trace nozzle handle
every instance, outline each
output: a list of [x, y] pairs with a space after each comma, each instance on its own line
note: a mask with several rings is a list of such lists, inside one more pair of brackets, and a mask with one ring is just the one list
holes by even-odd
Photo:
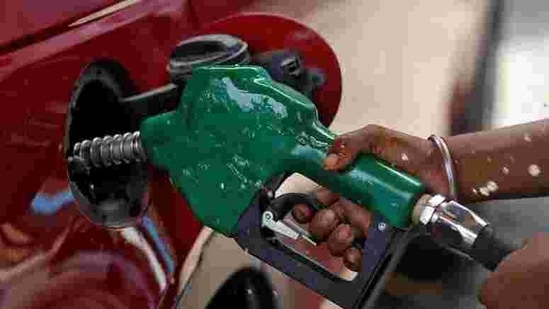
[[392, 166], [370, 154], [360, 154], [349, 167], [340, 171], [329, 171], [325, 169], [323, 163], [328, 146], [334, 142], [334, 135], [320, 123], [315, 122], [305, 135], [309, 136], [308, 142], [303, 142], [296, 146], [292, 154], [294, 159], [292, 166], [293, 170], [309, 178], [317, 183], [366, 208], [370, 211], [380, 215], [386, 220], [389, 225], [399, 228], [406, 228], [410, 226], [411, 212], [418, 199], [425, 191], [424, 185], [417, 179], [392, 167]]

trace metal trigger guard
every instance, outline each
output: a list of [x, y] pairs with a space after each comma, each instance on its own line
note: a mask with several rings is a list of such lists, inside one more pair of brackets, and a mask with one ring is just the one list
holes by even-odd
[[[361, 245], [363, 256], [361, 271], [351, 280], [346, 280], [337, 276], [326, 269], [322, 265], [281, 242], [272, 231], [265, 229], [261, 224], [264, 212], [271, 210], [276, 220], [282, 220], [296, 202], [311, 205], [307, 202], [317, 203], [316, 199], [301, 193], [290, 193], [298, 195], [284, 197], [285, 195], [278, 198], [287, 199], [286, 202], [274, 199], [270, 190], [262, 190], [256, 197], [251, 205], [239, 220], [237, 233], [234, 237], [237, 243], [247, 252], [280, 271], [336, 304], [344, 308], [368, 308], [374, 305], [377, 298], [383, 290], [386, 275], [395, 268], [407, 245], [414, 236], [412, 230], [406, 231], [392, 228], [380, 218], [374, 217], [368, 231], [368, 236]], [[293, 203], [286, 203], [289, 199]], [[269, 203], [275, 201], [274, 206]]]

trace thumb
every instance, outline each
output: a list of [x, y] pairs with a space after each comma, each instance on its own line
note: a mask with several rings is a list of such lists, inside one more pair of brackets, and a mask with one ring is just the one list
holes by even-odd
[[350, 134], [345, 134], [336, 138], [331, 146], [328, 150], [328, 154], [324, 161], [324, 168], [327, 170], [340, 170], [346, 167], [354, 161], [357, 156], [361, 151], [363, 147], [362, 142], [363, 139], [356, 135], [354, 136]]
[[340, 170], [346, 167], [353, 162], [359, 153], [364, 152], [371, 152], [375, 154], [379, 152], [380, 148], [374, 146], [380, 144], [380, 143], [387, 131], [385, 128], [375, 125], [368, 125], [360, 129], [347, 133], [341, 135], [336, 138], [331, 146], [328, 150], [328, 155], [323, 163], [326, 170]]

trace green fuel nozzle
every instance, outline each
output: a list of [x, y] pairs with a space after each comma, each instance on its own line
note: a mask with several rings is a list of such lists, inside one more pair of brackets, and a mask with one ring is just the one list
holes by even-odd
[[177, 110], [147, 119], [140, 126], [142, 144], [151, 163], [168, 171], [173, 183], [186, 198], [197, 217], [206, 225], [226, 235], [234, 233], [239, 219], [263, 184], [274, 176], [284, 173], [299, 173], [384, 216], [392, 226], [408, 227], [412, 207], [424, 190], [422, 184], [417, 180], [395, 169], [371, 156], [362, 156], [347, 170], [339, 173], [329, 172], [322, 168], [327, 149], [336, 136], [319, 122], [315, 105], [307, 98], [291, 88], [272, 80], [265, 70], [258, 67], [247, 66], [242, 67], [213, 67], [197, 69], [186, 86]]
[[252, 66], [215, 66], [196, 69], [181, 95], [180, 102], [175, 110], [148, 118], [142, 121], [139, 132], [117, 135], [80, 143], [75, 146], [75, 152], [89, 159], [87, 164], [95, 166], [147, 160], [153, 165], [167, 171], [173, 184], [187, 200], [195, 215], [202, 223], [226, 235], [230, 235], [236, 231], [238, 221], [257, 193], [272, 177], [286, 173], [299, 173], [383, 216], [391, 226], [404, 228], [409, 225], [412, 207], [424, 191], [423, 185], [416, 179], [369, 155], [361, 155], [352, 166], [341, 172], [326, 171], [323, 167], [323, 160], [336, 135], [320, 123], [315, 105], [306, 97], [286, 85], [273, 81], [263, 68]]
[[[414, 235], [408, 227], [413, 225], [422, 227], [441, 243], [465, 253], [492, 269], [516, 247], [496, 238], [489, 224], [464, 206], [440, 196], [429, 196], [419, 180], [370, 155], [360, 155], [346, 170], [335, 172], [325, 170], [322, 165], [328, 149], [336, 135], [319, 122], [316, 107], [309, 99], [286, 85], [273, 81], [264, 69], [256, 66], [215, 66], [196, 69], [182, 92], [177, 109], [143, 119], [139, 131], [89, 140], [76, 144], [70, 161], [81, 170], [145, 161], [168, 172], [172, 183], [185, 198], [200, 222], [225, 235], [234, 238], [241, 247], [272, 266], [343, 307], [360, 308], [379, 291], [383, 276], [395, 266], [406, 244]], [[343, 280], [294, 250], [288, 248], [276, 238], [276, 234], [296, 239], [301, 235], [282, 221], [295, 204], [305, 204], [316, 209], [323, 207], [311, 195], [294, 193], [275, 197], [274, 192], [284, 178], [293, 173], [298, 173], [358, 204], [363, 205], [375, 215], [365, 240], [359, 246], [364, 251], [361, 271], [353, 281]], [[304, 237], [314, 244], [314, 240]]]

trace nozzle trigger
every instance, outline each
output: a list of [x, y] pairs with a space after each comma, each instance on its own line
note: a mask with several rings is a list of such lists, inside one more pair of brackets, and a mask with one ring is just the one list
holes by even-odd
[[308, 233], [304, 233], [303, 231], [297, 231], [286, 224], [280, 220], [275, 220], [274, 215], [271, 211], [267, 210], [267, 211], [263, 212], [261, 226], [270, 230], [278, 234], [283, 235], [294, 240], [296, 240], [300, 237], [304, 239], [310, 243], [316, 246], [317, 244], [309, 237]]

